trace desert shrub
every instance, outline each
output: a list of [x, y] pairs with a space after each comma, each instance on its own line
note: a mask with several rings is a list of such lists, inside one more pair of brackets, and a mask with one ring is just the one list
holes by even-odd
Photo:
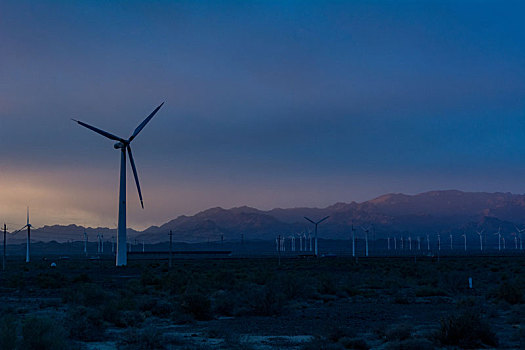
[[184, 293], [191, 277], [187, 271], [183, 269], [180, 269], [176, 271], [169, 272], [166, 277], [162, 279], [162, 289], [167, 290], [172, 294], [180, 294]]
[[498, 342], [497, 336], [490, 328], [489, 324], [483, 319], [481, 317], [480, 313], [472, 310], [464, 310], [462, 313], [450, 315], [442, 319], [440, 328], [437, 333], [436, 337], [439, 342], [444, 345], [450, 345], [459, 346], [463, 348], [476, 348], [484, 345], [493, 346], [497, 346]]
[[401, 341], [394, 341], [386, 344], [384, 350], [432, 350], [436, 348], [429, 340], [421, 338], [411, 338], [413, 339], [408, 339]]
[[268, 284], [270, 285], [259, 287], [255, 287], [250, 290], [248, 294], [248, 302], [250, 306], [250, 311], [247, 313], [260, 316], [270, 316], [277, 315], [281, 313], [284, 306], [284, 296], [277, 286], [274, 284]]
[[154, 270], [153, 270], [149, 268], [147, 269], [146, 269], [142, 272], [140, 281], [143, 287], [152, 286], [157, 287], [155, 288], [160, 288], [161, 284], [161, 280], [160, 279], [157, 275]]
[[22, 333], [23, 339], [21, 348], [27, 350], [64, 350], [68, 349], [67, 338], [64, 329], [55, 322], [47, 318], [30, 317], [23, 322], [22, 329]]
[[346, 327], [336, 327], [328, 331], [327, 338], [328, 340], [335, 343], [336, 342], [343, 338], [352, 338], [355, 336], [354, 332], [350, 329]]
[[122, 328], [135, 327], [139, 326], [144, 320], [144, 316], [140, 312], [133, 310], [123, 310], [118, 313], [118, 317], [116, 319], [115, 326]]
[[68, 332], [71, 339], [83, 341], [96, 341], [102, 339], [105, 331], [102, 314], [101, 310], [93, 308], [88, 308], [80, 306], [81, 307], [74, 307], [69, 309], [65, 324]]
[[422, 297], [441, 296], [447, 296], [446, 292], [441, 289], [427, 286], [425, 286], [416, 290], [415, 295], [418, 297]]
[[11, 288], [15, 288], [19, 290], [24, 288], [26, 284], [26, 280], [24, 275], [19, 274], [15, 274], [9, 276], [6, 281], [6, 287]]
[[518, 304], [523, 303], [524, 299], [523, 297], [524, 291], [517, 283], [512, 283], [505, 281], [495, 290], [491, 293], [491, 297], [492, 297], [498, 300], [502, 300], [507, 302], [510, 304]]
[[172, 303], [161, 299], [157, 299], [150, 297], [143, 297], [137, 302], [137, 306], [139, 310], [145, 312], [149, 311], [152, 315], [163, 318], [168, 318], [173, 311], [174, 307]]
[[366, 350], [370, 349], [370, 347], [366, 342], [366, 341], [360, 338], [354, 338], [344, 337], [339, 340], [339, 342], [345, 349]]
[[99, 285], [91, 283], [87, 283], [79, 287], [69, 289], [64, 292], [63, 297], [64, 302], [90, 307], [94, 307], [99, 305], [103, 300], [111, 299], [112, 295], [104, 291]]
[[198, 320], [209, 320], [211, 317], [211, 302], [209, 298], [204, 294], [196, 291], [191, 291], [193, 292], [186, 293], [182, 296], [181, 305], [183, 309], [188, 313], [192, 315]]
[[161, 350], [166, 349], [166, 340], [164, 336], [157, 328], [152, 327], [148, 327], [142, 330], [131, 329], [124, 335], [123, 339], [119, 342], [118, 347], [119, 350]]
[[16, 318], [12, 315], [6, 315], [0, 319], [0, 349], [7, 350], [12, 350], [16, 349], [17, 341], [17, 323]]
[[411, 303], [411, 301], [407, 296], [401, 295], [397, 295], [394, 299], [394, 303], [397, 304], [407, 305]]
[[63, 286], [65, 278], [63, 275], [55, 271], [53, 272], [40, 273], [37, 275], [36, 282], [38, 287], [44, 289], [55, 289], [60, 288]]
[[92, 282], [91, 278], [85, 273], [82, 273], [76, 276], [72, 279], [72, 283], [87, 283]]
[[385, 339], [388, 341], [402, 341], [411, 338], [412, 334], [412, 328], [410, 325], [406, 324], [399, 324], [391, 327], [386, 330], [385, 335]]
[[344, 350], [345, 348], [343, 344], [337, 343], [328, 343], [323, 339], [315, 339], [312, 341], [304, 344], [299, 348], [302, 350]]
[[335, 295], [337, 292], [337, 284], [335, 280], [330, 276], [326, 275], [323, 275], [318, 279], [319, 285], [318, 289], [319, 293], [324, 294]]
[[213, 303], [214, 307], [213, 308], [215, 313], [219, 315], [230, 316], [234, 316], [236, 309], [236, 303], [237, 299], [234, 293], [229, 291], [218, 291], [215, 296]]

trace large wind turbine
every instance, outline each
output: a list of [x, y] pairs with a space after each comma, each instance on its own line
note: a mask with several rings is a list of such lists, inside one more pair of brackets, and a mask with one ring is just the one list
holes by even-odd
[[118, 223], [117, 238], [116, 266], [123, 266], [127, 265], [126, 238], [126, 149], [128, 154], [139, 196], [142, 208], [144, 208], [142, 196], [137, 173], [130, 146], [131, 141], [135, 138], [158, 111], [162, 107], [164, 103], [162, 103], [136, 128], [131, 136], [127, 140], [119, 137], [80, 121], [74, 120], [77, 123], [99, 134], [117, 142], [113, 147], [121, 150], [120, 178]]
[[[318, 245], [317, 232], [318, 224], [319, 224], [330, 217], [328, 216], [327, 216], [322, 219], [316, 222], [306, 217], [304, 217], [305, 219], [315, 225], [315, 256], [318, 256]], [[310, 246], [311, 248], [311, 244], [310, 242]]]

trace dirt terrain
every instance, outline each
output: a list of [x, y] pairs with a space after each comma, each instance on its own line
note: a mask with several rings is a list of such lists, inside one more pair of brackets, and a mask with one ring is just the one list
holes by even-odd
[[374, 258], [354, 260], [350, 258], [282, 259], [280, 267], [276, 258], [175, 260], [171, 269], [165, 261], [131, 260], [127, 268], [115, 268], [111, 260], [55, 259], [50, 257], [26, 265], [20, 261], [9, 261], [5, 272], [0, 275], [0, 294], [2, 313], [0, 321], [0, 349], [343, 349], [396, 349], [497, 348], [517, 349], [525, 347], [525, 263], [523, 257], [446, 257], [438, 261], [431, 258]]

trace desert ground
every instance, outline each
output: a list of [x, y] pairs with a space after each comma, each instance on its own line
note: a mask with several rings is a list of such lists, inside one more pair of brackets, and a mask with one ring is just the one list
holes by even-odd
[[170, 269], [167, 259], [130, 260], [127, 268], [116, 268], [112, 259], [61, 258], [50, 256], [34, 258], [28, 265], [16, 257], [9, 258], [5, 271], [0, 274], [0, 349], [250, 349], [428, 349], [491, 348], [514, 349], [525, 348], [525, 259], [519, 256], [507, 257], [434, 257], [360, 258], [356, 260], [350, 257], [300, 258], [282, 258], [279, 266], [277, 257], [255, 258], [219, 258], [174, 259]]

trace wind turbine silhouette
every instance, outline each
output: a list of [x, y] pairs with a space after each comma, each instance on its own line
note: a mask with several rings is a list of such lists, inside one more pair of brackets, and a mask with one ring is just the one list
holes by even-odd
[[115, 149], [121, 149], [120, 177], [119, 204], [117, 240], [116, 266], [127, 266], [126, 237], [126, 151], [127, 151], [132, 169], [138, 193], [142, 208], [144, 208], [143, 201], [138, 176], [131, 149], [130, 144], [133, 140], [153, 117], [164, 104], [163, 102], [136, 128], [131, 136], [127, 140], [114, 135], [83, 122], [73, 119], [77, 123], [99, 134], [117, 142], [114, 146]]
[[[315, 222], [307, 217], [304, 217], [306, 220], [315, 225], [315, 255], [317, 258], [318, 254], [318, 247], [317, 232], [318, 224], [319, 224], [330, 217], [328, 216], [327, 216], [322, 219], [316, 222]], [[311, 247], [311, 242], [310, 244], [310, 249]]]

